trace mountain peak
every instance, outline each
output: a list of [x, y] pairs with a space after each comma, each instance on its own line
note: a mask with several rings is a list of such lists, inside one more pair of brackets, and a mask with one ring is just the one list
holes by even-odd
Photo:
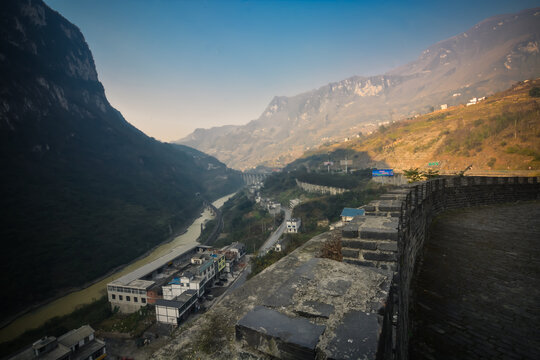
[[308, 148], [332, 141], [339, 141], [376, 128], [378, 124], [395, 121], [427, 111], [442, 104], [454, 105], [466, 102], [469, 98], [488, 95], [507, 88], [516, 81], [537, 77], [540, 73], [540, 8], [523, 10], [519, 13], [496, 16], [485, 20], [463, 33], [430, 46], [414, 61], [381, 75], [367, 77], [353, 76], [292, 97], [274, 97], [260, 117], [246, 125], [233, 127], [219, 133], [212, 129], [197, 132], [198, 140], [185, 143], [216, 156], [230, 166], [244, 169], [258, 165], [281, 166], [299, 156]]

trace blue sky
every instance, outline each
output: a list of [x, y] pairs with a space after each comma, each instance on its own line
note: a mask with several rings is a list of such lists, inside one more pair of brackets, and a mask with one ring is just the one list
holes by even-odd
[[81, 29], [93, 53], [98, 73], [110, 102], [133, 124], [147, 134], [163, 141], [175, 140], [187, 135], [197, 127], [205, 128], [229, 124], [244, 124], [258, 117], [275, 95], [295, 95], [355, 75], [376, 75], [416, 59], [424, 49], [437, 42], [465, 31], [484, 19], [494, 15], [515, 12], [540, 5], [540, 1], [483, 1], [329, 1], [307, 0], [287, 1], [253, 0], [235, 1], [113, 0], [45, 0], [47, 4]]

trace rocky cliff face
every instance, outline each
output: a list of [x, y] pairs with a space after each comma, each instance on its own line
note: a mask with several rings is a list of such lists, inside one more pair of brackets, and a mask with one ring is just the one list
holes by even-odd
[[273, 166], [281, 166], [291, 161], [308, 149], [330, 141], [356, 136], [359, 132], [375, 129], [379, 123], [398, 120], [420, 113], [444, 103], [451, 105], [467, 102], [471, 97], [485, 96], [507, 88], [516, 81], [538, 77], [540, 73], [540, 8], [486, 19], [466, 32], [431, 46], [415, 61], [380, 76], [366, 77], [353, 77], [292, 97], [275, 97], [259, 118], [243, 126], [229, 126], [205, 130], [201, 128], [178, 142], [191, 146], [215, 156], [230, 166], [243, 169], [262, 164]]
[[142, 254], [178, 230], [197, 214], [202, 205], [202, 197], [210, 199], [234, 191], [241, 183], [240, 176], [212, 157], [185, 146], [165, 144], [148, 137], [128, 123], [107, 101], [103, 87], [99, 81], [91, 53], [80, 30], [39, 0], [4, 0], [0, 7], [0, 165], [2, 171], [0, 233], [3, 248], [0, 257], [3, 272], [16, 280], [6, 284], [4, 302], [0, 315], [2, 319], [30, 305], [60, 293], [64, 289], [81, 285]]

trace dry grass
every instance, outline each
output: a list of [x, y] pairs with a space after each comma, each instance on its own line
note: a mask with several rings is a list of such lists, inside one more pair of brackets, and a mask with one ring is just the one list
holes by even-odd
[[338, 233], [333, 233], [330, 239], [325, 242], [321, 250], [320, 257], [329, 259], [341, 262], [343, 258], [342, 249], [341, 238]]
[[540, 170], [540, 99], [529, 95], [530, 88], [540, 86], [540, 78], [524, 83], [519, 83], [510, 89], [495, 95], [475, 105], [467, 107], [463, 105], [457, 106], [427, 114], [414, 119], [407, 119], [387, 126], [367, 137], [343, 144], [337, 144], [318, 150], [323, 153], [345, 147], [358, 151], [366, 151], [375, 161], [383, 161], [391, 167], [400, 170], [411, 168], [427, 169], [428, 163], [438, 161], [441, 165], [436, 169], [446, 172], [459, 170], [472, 163], [474, 170], [495, 170], [499, 171], [518, 170]]

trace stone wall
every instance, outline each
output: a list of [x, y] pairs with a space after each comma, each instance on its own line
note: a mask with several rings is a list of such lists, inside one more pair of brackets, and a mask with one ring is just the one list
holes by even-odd
[[395, 353], [395, 359], [408, 359], [408, 348], [410, 332], [410, 323], [409, 312], [410, 306], [414, 299], [414, 295], [411, 291], [411, 285], [422, 249], [432, 220], [440, 213], [448, 210], [474, 206], [489, 205], [498, 203], [533, 200], [540, 200], [540, 184], [538, 178], [512, 177], [453, 177], [433, 180], [411, 187], [401, 204], [398, 229], [397, 310], [397, 319]]
[[364, 207], [366, 216], [358, 216], [341, 230], [342, 262], [319, 258], [328, 241], [339, 239], [339, 231], [320, 234], [230, 293], [154, 356], [158, 359], [175, 359], [185, 356], [209, 358], [200, 353], [195, 345], [206, 321], [212, 316], [221, 316], [223, 329], [229, 334], [220, 348], [211, 358], [309, 359], [374, 359], [379, 360], [408, 359], [410, 328], [409, 309], [415, 298], [410, 289], [419, 257], [431, 223], [435, 216], [449, 209], [516, 201], [540, 199], [539, 178], [454, 177], [435, 180], [390, 191]]
[[348, 191], [347, 189], [327, 186], [311, 184], [309, 183], [302, 182], [297, 179], [296, 180], [297, 186], [298, 186], [303, 190], [307, 192], [315, 193], [328, 194], [335, 195], [344, 193]]

